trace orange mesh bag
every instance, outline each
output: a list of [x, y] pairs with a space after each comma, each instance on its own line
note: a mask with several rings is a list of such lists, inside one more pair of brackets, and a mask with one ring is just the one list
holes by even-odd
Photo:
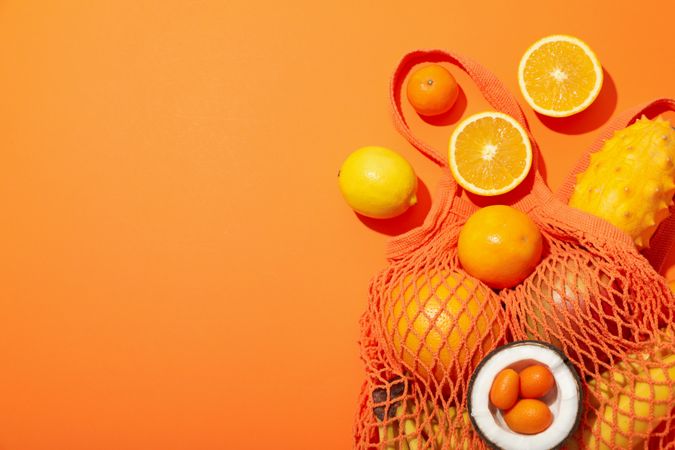
[[[675, 448], [675, 341], [673, 337], [674, 298], [664, 280], [621, 230], [598, 218], [565, 206], [574, 177], [557, 196], [551, 193], [537, 170], [538, 149], [517, 101], [489, 71], [466, 58], [440, 50], [411, 52], [401, 60], [391, 81], [391, 97], [396, 127], [414, 146], [445, 170], [433, 206], [423, 225], [391, 241], [387, 251], [388, 266], [370, 281], [368, 306], [361, 319], [361, 351], [366, 370], [354, 431], [355, 449], [453, 449], [488, 448], [470, 424], [467, 408], [468, 381], [479, 362], [493, 349], [512, 340], [533, 339], [548, 341], [564, 350], [580, 374], [584, 391], [583, 415], [577, 433], [565, 443], [568, 448]], [[402, 114], [401, 89], [406, 76], [415, 65], [427, 62], [451, 63], [467, 73], [493, 107], [517, 120], [528, 133], [536, 157], [527, 179], [511, 193], [493, 199], [495, 203], [510, 205], [527, 214], [539, 227], [545, 242], [545, 254], [534, 272], [516, 288], [494, 291], [462, 270], [457, 257], [458, 234], [465, 220], [480, 207], [462, 192], [450, 174], [446, 158], [413, 135]], [[662, 100], [619, 117], [602, 135], [625, 126], [641, 112], [649, 115], [674, 106], [672, 101]], [[664, 257], [673, 234], [673, 220], [667, 221], [652, 238], [654, 261]], [[587, 154], [574, 172], [580, 172], [588, 162]], [[602, 143], [601, 139], [588, 152], [596, 151]]]

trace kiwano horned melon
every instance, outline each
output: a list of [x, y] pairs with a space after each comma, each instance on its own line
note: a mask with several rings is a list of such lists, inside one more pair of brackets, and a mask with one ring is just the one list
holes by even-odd
[[589, 166], [586, 171], [578, 175], [574, 193], [570, 199], [569, 205], [605, 219], [630, 235], [639, 249], [648, 248], [650, 239], [661, 221], [668, 217], [675, 190], [675, 132], [668, 121], [658, 118], [651, 121], [644, 116], [630, 126], [617, 132], [605, 142], [601, 150], [591, 155]]

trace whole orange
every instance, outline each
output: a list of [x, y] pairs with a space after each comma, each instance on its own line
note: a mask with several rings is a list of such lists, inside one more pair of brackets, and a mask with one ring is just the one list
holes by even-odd
[[432, 64], [421, 68], [412, 73], [407, 83], [407, 97], [412, 106], [420, 115], [427, 116], [434, 116], [442, 114], [448, 111], [454, 104], [458, 96], [459, 89], [456, 81], [452, 74], [443, 66], [436, 64]]
[[502, 336], [503, 312], [499, 298], [487, 287], [461, 273], [444, 270], [434, 270], [427, 273], [406, 276], [401, 286], [392, 290], [389, 306], [384, 315], [384, 324], [391, 341], [395, 355], [407, 365], [409, 370], [424, 379], [430, 379], [430, 374], [442, 386], [447, 381], [454, 382], [459, 379], [467, 379], [483, 357], [497, 345]]
[[515, 286], [526, 278], [535, 269], [541, 258], [543, 243], [541, 234], [536, 224], [525, 214], [514, 208], [503, 205], [492, 205], [479, 210], [469, 217], [459, 234], [458, 245], [458, 257], [464, 270], [493, 288], [507, 288]]

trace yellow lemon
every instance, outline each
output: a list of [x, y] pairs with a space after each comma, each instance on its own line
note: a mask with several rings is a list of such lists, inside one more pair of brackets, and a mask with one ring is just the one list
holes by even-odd
[[340, 190], [344, 198], [350, 207], [364, 216], [381, 219], [395, 217], [405, 212], [408, 208], [416, 203], [417, 178], [411, 165], [401, 155], [387, 148], [376, 146], [368, 146], [359, 149], [350, 154], [343, 163], [338, 174], [338, 181]]

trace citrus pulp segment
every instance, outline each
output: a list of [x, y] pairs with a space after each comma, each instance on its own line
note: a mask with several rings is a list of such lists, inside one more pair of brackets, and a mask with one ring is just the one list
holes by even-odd
[[450, 139], [449, 159], [451, 171], [458, 184], [468, 191], [479, 195], [488, 196], [500, 195], [512, 190], [524, 180], [530, 170], [533, 158], [530, 140], [522, 126], [513, 118], [501, 112], [484, 112], [470, 116], [457, 126]]
[[543, 38], [532, 45], [524, 54], [519, 64], [518, 75], [520, 89], [527, 103], [536, 111], [544, 115], [554, 117], [566, 117], [585, 110], [597, 97], [603, 84], [603, 70], [596, 56], [587, 44], [575, 37], [562, 35], [555, 35]]

